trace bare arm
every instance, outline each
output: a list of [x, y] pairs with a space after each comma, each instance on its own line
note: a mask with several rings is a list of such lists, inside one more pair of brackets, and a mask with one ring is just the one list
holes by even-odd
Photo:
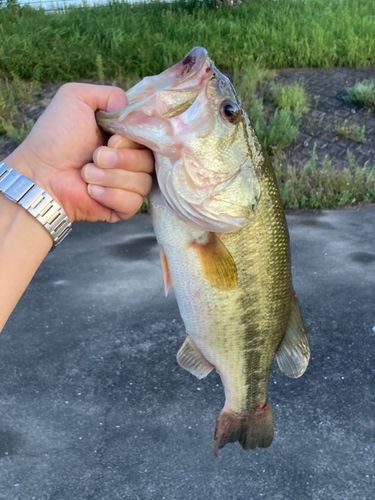
[[21, 208], [1, 195], [0, 200], [0, 294], [0, 331], [38, 268], [52, 246], [52, 239], [42, 225]]
[[[144, 196], [151, 188], [151, 174], [153, 170], [153, 157], [151, 152], [136, 144], [116, 136], [111, 137], [105, 147], [105, 137], [96, 125], [94, 111], [98, 109], [115, 110], [127, 105], [125, 94], [118, 88], [69, 83], [61, 88], [26, 140], [9, 156], [2, 161], [22, 174], [30, 178], [58, 202], [73, 223], [77, 221], [103, 221], [114, 222], [131, 217], [140, 207]], [[0, 332], [36, 271], [52, 246], [52, 238], [39, 222], [19, 206], [0, 194]]]

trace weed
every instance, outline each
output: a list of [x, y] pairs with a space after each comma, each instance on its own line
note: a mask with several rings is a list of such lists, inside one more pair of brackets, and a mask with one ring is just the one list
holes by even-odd
[[351, 131], [351, 139], [357, 142], [363, 143], [367, 142], [365, 140], [364, 133], [365, 135], [365, 126], [360, 127], [359, 125], [354, 125]]
[[336, 124], [335, 130], [337, 134], [341, 137], [345, 139], [350, 139], [357, 142], [365, 143], [365, 136], [364, 138], [365, 130], [365, 126], [360, 127], [359, 125], [348, 125], [348, 119], [343, 122]]
[[234, 80], [234, 84], [244, 106], [246, 108], [250, 107], [252, 103], [255, 98], [255, 94], [257, 86], [262, 85], [266, 81], [271, 79], [272, 75], [270, 71], [253, 64], [246, 66], [241, 73], [241, 76], [236, 83]]
[[278, 83], [273, 87], [272, 91], [272, 99], [275, 105], [279, 108], [286, 109], [299, 115], [305, 113], [309, 108], [309, 98], [305, 88], [305, 84], [302, 82], [297, 82], [290, 85], [283, 85]]
[[249, 112], [252, 124], [260, 140], [272, 155], [278, 150], [283, 149], [290, 145], [293, 140], [297, 137], [301, 120], [299, 115], [291, 112], [287, 109], [278, 109], [269, 115], [269, 119], [267, 124], [263, 105], [263, 101], [260, 97], [254, 100]]
[[269, 86], [277, 97], [273, 101], [273, 106], [277, 105], [278, 109], [274, 110], [266, 108], [262, 97], [256, 97], [255, 91], [257, 84], [263, 83], [267, 79], [271, 78], [270, 72], [258, 71], [254, 69], [250, 72], [246, 72], [239, 83], [238, 88], [238, 92], [244, 106], [248, 111], [254, 128], [261, 141], [271, 154], [275, 154], [277, 150], [283, 149], [291, 144], [292, 141], [297, 137], [301, 121], [301, 111], [306, 109], [308, 99], [304, 88], [300, 83], [289, 87], [284, 91], [286, 87], [279, 84], [277, 88], [271, 83]]
[[20, 111], [17, 105], [22, 103], [26, 103], [31, 101], [32, 96], [39, 87], [37, 82], [28, 82], [21, 81], [17, 75], [13, 74], [13, 78], [0, 78], [0, 135], [5, 135], [16, 142], [20, 143], [25, 139], [30, 132], [34, 124], [33, 120], [28, 120]]
[[266, 126], [266, 122], [265, 113], [263, 107], [263, 98], [255, 98], [250, 108], [249, 113], [251, 120], [253, 126], [258, 136], [262, 140], [264, 140]]
[[371, 110], [375, 111], [375, 80], [364, 80], [361, 82], [356, 82], [353, 87], [349, 87], [345, 89], [347, 93], [343, 98], [345, 102], [359, 105]]
[[317, 153], [314, 145], [311, 160], [301, 168], [289, 166], [285, 168], [278, 164], [275, 169], [279, 182], [284, 208], [291, 209], [311, 208], [315, 209], [326, 208], [335, 208], [339, 206], [348, 205], [365, 202], [375, 202], [375, 164], [371, 169], [367, 161], [362, 168], [356, 163], [353, 155], [348, 149], [347, 156], [350, 167], [340, 169], [332, 164], [327, 155], [325, 156], [321, 167], [317, 167]]
[[276, 150], [283, 149], [290, 145], [293, 141], [297, 137], [301, 120], [299, 115], [291, 112], [287, 109], [277, 109], [270, 118], [268, 125], [265, 129], [263, 138], [261, 138], [265, 147], [268, 148], [273, 152]]
[[99, 53], [96, 58], [97, 74], [98, 79], [101, 85], [102, 84], [103, 86], [104, 82], [104, 73], [102, 56]]

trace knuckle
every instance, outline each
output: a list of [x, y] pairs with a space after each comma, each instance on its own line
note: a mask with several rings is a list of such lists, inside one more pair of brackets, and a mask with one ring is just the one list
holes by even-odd
[[79, 84], [73, 82], [69, 82], [64, 84], [60, 87], [59, 92], [61, 94], [69, 94], [78, 89], [77, 88], [77, 87]]

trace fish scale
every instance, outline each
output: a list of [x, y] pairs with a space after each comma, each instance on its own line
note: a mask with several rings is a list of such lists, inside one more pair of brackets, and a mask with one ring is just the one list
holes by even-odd
[[292, 286], [288, 231], [275, 175], [266, 153], [262, 147], [230, 81], [217, 70], [204, 49], [199, 47], [194, 49], [179, 63], [157, 76], [145, 79], [128, 92], [131, 104], [118, 112], [97, 114], [98, 124], [108, 131], [121, 134], [154, 150], [157, 180], [149, 197], [155, 233], [159, 244], [166, 293], [173, 286], [187, 336], [177, 355], [178, 363], [200, 379], [206, 376], [215, 368], [221, 377], [225, 394], [225, 405], [216, 420], [214, 454], [230, 442], [239, 441], [244, 450], [270, 446], [273, 439], [273, 419], [272, 408], [267, 398], [267, 387], [275, 355], [280, 369], [293, 379], [304, 374], [309, 360], [309, 348], [297, 299]]
[[[219, 235], [236, 262], [242, 263], [238, 266], [238, 286], [236, 292], [238, 296], [236, 307], [237, 324], [233, 324], [232, 333], [234, 339], [241, 338], [242, 344], [245, 348], [237, 350], [244, 354], [246, 359], [246, 367], [242, 377], [236, 376], [228, 377], [231, 382], [230, 392], [240, 393], [238, 386], [245, 386], [244, 396], [236, 408], [229, 406], [238, 414], [248, 413], [256, 405], [260, 406], [266, 403], [266, 391], [275, 353], [283, 338], [290, 313], [290, 298], [292, 291], [289, 254], [288, 236], [284, 214], [280, 205], [276, 182], [270, 163], [264, 163], [263, 173], [262, 192], [253, 223], [246, 226], [238, 233]], [[252, 244], [256, 241], [257, 245]]]

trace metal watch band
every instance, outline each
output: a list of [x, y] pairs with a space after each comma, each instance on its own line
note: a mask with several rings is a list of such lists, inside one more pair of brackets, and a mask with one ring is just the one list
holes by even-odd
[[54, 243], [54, 247], [60, 244], [63, 239], [69, 234], [72, 228], [72, 224], [64, 211], [51, 196], [38, 186], [34, 184], [32, 180], [20, 174], [16, 171], [2, 162], [0, 162], [0, 193], [3, 193], [10, 200], [17, 203], [25, 209], [42, 224], [52, 237]]

